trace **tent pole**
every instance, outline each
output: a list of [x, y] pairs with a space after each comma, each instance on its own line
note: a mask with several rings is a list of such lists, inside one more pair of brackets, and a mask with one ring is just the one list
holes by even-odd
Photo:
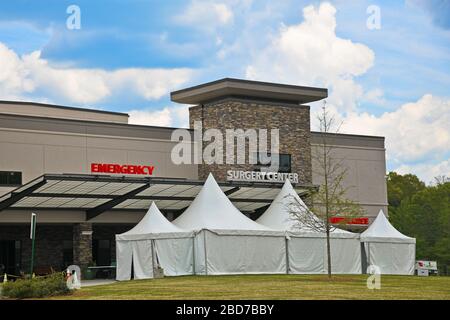
[[289, 260], [288, 243], [288, 239], [289, 238], [285, 237], [285, 246], [286, 258], [285, 256], [286, 262], [286, 274], [289, 274], [289, 268], [290, 268], [289, 264]]
[[193, 258], [193, 275], [196, 275], [195, 262], [196, 264], [195, 257], [195, 233], [192, 238], [193, 242], [192, 240], [193, 244], [193, 250], [192, 248], [193, 255], [192, 260]]
[[155, 259], [154, 252], [154, 247], [153, 249], [154, 244], [154, 240], [152, 238], [151, 241], [151, 248], [152, 264], [152, 270], [153, 278], [155, 278], [155, 270], [154, 257]]
[[208, 275], [207, 260], [207, 255], [206, 238], [206, 229], [203, 230], [204, 245], [204, 249], [205, 263], [205, 275]]

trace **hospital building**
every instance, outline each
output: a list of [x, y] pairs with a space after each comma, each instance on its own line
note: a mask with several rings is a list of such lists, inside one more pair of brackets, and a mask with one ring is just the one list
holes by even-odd
[[193, 136], [193, 125], [200, 122], [203, 130], [214, 128], [224, 132], [228, 129], [279, 129], [279, 170], [270, 174], [263, 174], [266, 164], [174, 164], [170, 154], [178, 142], [170, 139], [177, 128], [128, 124], [129, 114], [123, 113], [29, 102], [0, 101], [0, 265], [9, 274], [18, 274], [22, 271], [28, 272], [31, 257], [30, 216], [33, 211], [37, 216], [35, 265], [37, 274], [49, 269], [62, 270], [70, 264], [107, 266], [115, 263], [115, 235], [127, 231], [139, 222], [153, 201], [169, 220], [175, 219], [187, 208], [198, 193], [209, 173], [213, 174], [219, 185], [237, 209], [253, 219], [258, 218], [270, 204], [280, 190], [286, 177], [290, 179], [299, 195], [303, 197], [318, 189], [321, 183], [312, 154], [323, 141], [334, 148], [335, 156], [340, 159], [348, 170], [345, 182], [349, 198], [360, 204], [365, 211], [364, 216], [348, 222], [346, 228], [353, 230], [363, 230], [373, 221], [380, 209], [387, 213], [385, 137], [344, 134], [327, 134], [311, 131], [310, 103], [327, 99], [328, 89], [225, 78], [219, 80], [172, 92], [171, 101], [189, 106], [190, 132]]

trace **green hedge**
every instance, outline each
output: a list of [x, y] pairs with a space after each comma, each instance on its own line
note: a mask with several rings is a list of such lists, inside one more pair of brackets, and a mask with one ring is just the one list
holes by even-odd
[[19, 279], [13, 282], [4, 283], [2, 287], [2, 294], [4, 297], [21, 299], [26, 298], [38, 298], [57, 295], [65, 295], [71, 292], [67, 287], [65, 277], [63, 273], [54, 273], [45, 277], [39, 277], [32, 279]]

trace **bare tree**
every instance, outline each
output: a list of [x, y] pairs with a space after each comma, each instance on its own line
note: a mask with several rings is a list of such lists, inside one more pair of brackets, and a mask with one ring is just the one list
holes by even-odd
[[344, 180], [347, 174], [347, 168], [343, 164], [343, 160], [337, 157], [333, 146], [329, 141], [333, 133], [338, 133], [340, 125], [336, 126], [334, 117], [330, 116], [325, 102], [321, 112], [318, 117], [321, 135], [321, 141], [319, 145], [312, 148], [313, 173], [320, 179], [321, 183], [319, 190], [311, 194], [308, 200], [310, 203], [310, 209], [301, 201], [297, 197], [290, 196], [287, 207], [292, 219], [297, 222], [295, 224], [299, 229], [315, 232], [326, 233], [327, 263], [328, 276], [331, 280], [331, 268], [332, 264], [331, 257], [330, 233], [337, 228], [331, 223], [330, 218], [336, 216], [343, 217], [342, 223], [344, 224], [347, 220], [361, 215], [363, 211], [360, 206], [346, 197], [347, 192], [350, 187], [344, 187]]
[[445, 175], [439, 175], [435, 177], [434, 178], [434, 184], [436, 185], [440, 185], [444, 184], [448, 182], [450, 182], [450, 177], [448, 177]]

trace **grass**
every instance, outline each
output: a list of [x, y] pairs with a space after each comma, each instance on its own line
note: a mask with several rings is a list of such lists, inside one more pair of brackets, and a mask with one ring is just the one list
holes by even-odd
[[184, 299], [321, 299], [441, 299], [450, 300], [450, 277], [385, 276], [381, 276], [381, 290], [368, 290], [366, 284], [367, 275], [335, 275], [331, 281], [324, 275], [232, 275], [229, 276], [197, 276], [169, 277], [161, 279], [127, 281], [106, 285], [82, 288], [70, 296], [58, 297], [52, 297], [51, 299]]

